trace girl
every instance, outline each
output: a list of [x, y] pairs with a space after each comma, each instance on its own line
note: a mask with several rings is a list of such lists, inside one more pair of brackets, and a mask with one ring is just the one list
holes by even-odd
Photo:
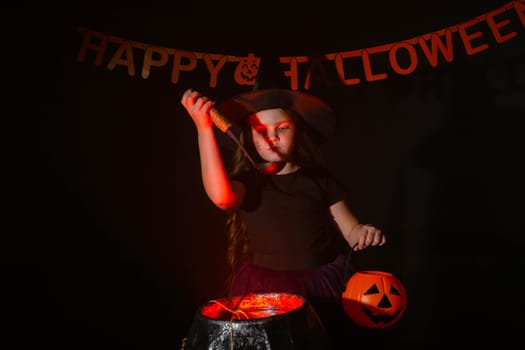
[[[373, 225], [362, 225], [345, 204], [345, 193], [342, 187], [322, 165], [318, 146], [330, 133], [333, 110], [321, 100], [309, 94], [285, 89], [264, 89], [244, 93], [216, 106], [214, 101], [189, 88], [183, 95], [181, 101], [196, 126], [203, 184], [208, 197], [219, 208], [229, 213], [227, 224], [230, 242], [227, 258], [233, 272], [229, 289], [229, 296], [242, 295], [251, 292], [285, 292], [299, 294], [309, 299], [325, 325], [330, 317], [326, 304], [340, 309], [340, 299], [348, 278], [347, 256], [350, 249], [357, 251], [372, 246], [383, 246], [386, 241], [384, 233]], [[232, 169], [228, 172], [222, 159], [211, 115], [213, 107], [241, 128], [240, 141], [245, 150], [238, 148], [235, 154]], [[269, 163], [273, 173], [258, 170], [248, 158]]]

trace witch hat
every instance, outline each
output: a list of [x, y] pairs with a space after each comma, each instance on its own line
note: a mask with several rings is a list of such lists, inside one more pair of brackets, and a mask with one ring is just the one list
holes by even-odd
[[320, 98], [304, 91], [290, 90], [290, 83], [283, 70], [277, 56], [261, 57], [255, 85], [251, 91], [241, 93], [218, 104], [215, 107], [219, 113], [229, 119], [239, 127], [244, 123], [249, 116], [262, 110], [280, 108], [292, 110], [299, 114], [309, 128], [314, 139], [319, 143], [323, 143], [331, 137], [335, 130], [335, 114], [332, 108]]

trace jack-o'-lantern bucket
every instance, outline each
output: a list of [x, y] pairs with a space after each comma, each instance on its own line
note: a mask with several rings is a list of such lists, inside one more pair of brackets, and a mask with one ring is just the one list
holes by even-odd
[[346, 288], [342, 295], [342, 302], [344, 310], [349, 317], [357, 324], [364, 327], [375, 328], [384, 328], [389, 327], [399, 321], [406, 311], [407, 303], [407, 293], [400, 279], [392, 273], [381, 271], [358, 271], [350, 277], [346, 284]]
[[245, 349], [302, 349], [309, 350], [328, 349], [326, 334], [322, 324], [317, 314], [309, 302], [303, 297], [299, 295], [286, 293], [252, 293], [244, 295], [213, 300], [198, 309], [183, 344], [183, 350], [212, 349], [216, 350]]

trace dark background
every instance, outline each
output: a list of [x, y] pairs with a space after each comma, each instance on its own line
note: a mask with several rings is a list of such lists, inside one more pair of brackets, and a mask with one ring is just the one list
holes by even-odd
[[[508, 2], [504, 1], [426, 2], [422, 1], [324, 2], [314, 3], [197, 3], [159, 8], [130, 8], [122, 4], [98, 4], [4, 9], [4, 60], [5, 120], [15, 122], [14, 160], [5, 167], [7, 189], [4, 258], [5, 339], [11, 348], [33, 345], [76, 350], [106, 346], [130, 349], [179, 349], [198, 306], [224, 295], [225, 263], [224, 213], [212, 205], [202, 189], [195, 129], [179, 102], [181, 92], [188, 87], [196, 88], [219, 100], [243, 91], [243, 87], [225, 83], [210, 89], [203, 66], [171, 84], [168, 70], [143, 79], [139, 69], [133, 78], [121, 66], [112, 71], [76, 59], [81, 42], [78, 26], [153, 45], [192, 51], [238, 55], [312, 55], [358, 49], [407, 39], [469, 20]], [[322, 90], [339, 115], [336, 137], [325, 147], [328, 162], [349, 189], [350, 205], [362, 221], [377, 224], [388, 236], [388, 246], [369, 249], [354, 255], [359, 268], [391, 271], [403, 281], [408, 293], [408, 310], [402, 319], [388, 330], [363, 329], [356, 337], [372, 348], [391, 346], [446, 346], [453, 341], [465, 344], [511, 343], [525, 330], [523, 287], [523, 205], [522, 164], [525, 105], [524, 29], [517, 25], [518, 37], [499, 45], [488, 36], [489, 50], [468, 57], [458, 45], [454, 61], [434, 68], [421, 66], [407, 77], [390, 72], [387, 80]]]

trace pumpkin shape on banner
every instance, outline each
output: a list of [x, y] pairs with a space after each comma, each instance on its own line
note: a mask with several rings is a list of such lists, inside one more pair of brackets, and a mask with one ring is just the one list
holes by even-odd
[[389, 327], [398, 321], [405, 314], [407, 303], [407, 297], [406, 290], [398, 277], [391, 273], [380, 271], [358, 271], [351, 276], [347, 282], [345, 291], [342, 294], [342, 303], [344, 311], [351, 319], [356, 324], [364, 327], [373, 328], [384, 328]]

